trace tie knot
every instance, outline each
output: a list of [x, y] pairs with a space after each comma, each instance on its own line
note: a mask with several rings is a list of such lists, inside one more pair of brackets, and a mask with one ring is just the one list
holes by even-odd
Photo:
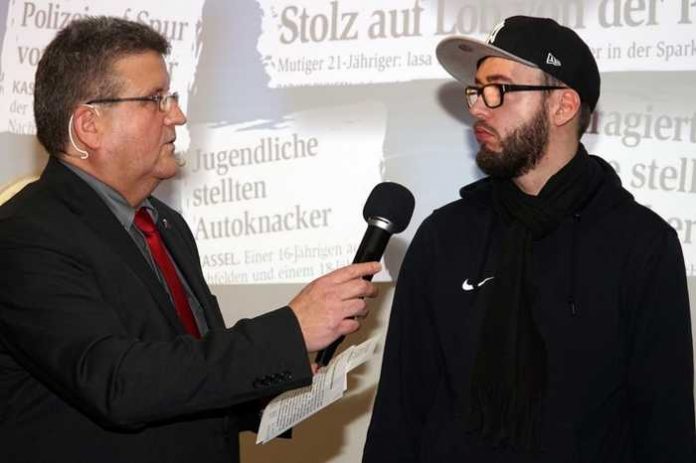
[[145, 207], [141, 207], [137, 212], [134, 219], [134, 223], [138, 229], [144, 233], [144, 234], [149, 235], [156, 233], [157, 229], [149, 213]]

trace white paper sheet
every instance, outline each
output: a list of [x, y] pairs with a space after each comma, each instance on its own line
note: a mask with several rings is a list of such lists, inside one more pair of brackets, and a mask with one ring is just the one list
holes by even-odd
[[312, 385], [286, 392], [273, 399], [267, 406], [263, 413], [256, 443], [266, 443], [315, 413], [341, 398], [347, 388], [347, 373], [356, 367], [365, 362], [375, 353], [378, 337], [374, 337], [358, 345], [352, 346], [333, 359], [326, 367], [322, 369], [314, 376]]

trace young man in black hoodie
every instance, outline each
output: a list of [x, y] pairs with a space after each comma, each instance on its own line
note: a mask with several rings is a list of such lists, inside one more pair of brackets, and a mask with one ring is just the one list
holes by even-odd
[[516, 16], [506, 19], [493, 30], [486, 43], [457, 36], [443, 40], [436, 51], [444, 69], [466, 84], [466, 100], [475, 122], [474, 132], [480, 147], [476, 162], [489, 177], [461, 189], [462, 198], [434, 212], [421, 226], [412, 243], [401, 270], [391, 316], [380, 383], [365, 449], [363, 462], [530, 462], [693, 463], [696, 459], [694, 423], [692, 346], [688, 297], [682, 253], [675, 231], [654, 213], [636, 203], [607, 162], [588, 154], [579, 140], [599, 99], [600, 77], [595, 60], [586, 44], [571, 30], [549, 19]]

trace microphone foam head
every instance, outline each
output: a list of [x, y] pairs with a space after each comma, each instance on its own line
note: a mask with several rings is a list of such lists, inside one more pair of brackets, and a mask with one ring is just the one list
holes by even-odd
[[380, 218], [388, 221], [393, 224], [394, 229], [393, 233], [400, 233], [407, 227], [412, 217], [415, 205], [415, 199], [411, 192], [405, 187], [397, 183], [391, 182], [382, 182], [375, 186], [369, 196], [365, 204], [363, 211], [363, 216], [366, 221], [372, 218]]

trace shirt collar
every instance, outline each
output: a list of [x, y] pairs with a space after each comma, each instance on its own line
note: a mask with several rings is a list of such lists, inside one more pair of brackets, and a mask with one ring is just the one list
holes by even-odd
[[101, 199], [105, 202], [107, 206], [126, 230], [129, 230], [133, 224], [134, 218], [137, 210], [143, 207], [147, 208], [153, 218], [153, 222], [157, 223], [158, 217], [158, 212], [147, 197], [137, 208], [133, 208], [119, 192], [90, 174], [79, 168], [61, 160], [60, 162], [88, 184], [89, 186], [93, 188]]

